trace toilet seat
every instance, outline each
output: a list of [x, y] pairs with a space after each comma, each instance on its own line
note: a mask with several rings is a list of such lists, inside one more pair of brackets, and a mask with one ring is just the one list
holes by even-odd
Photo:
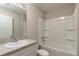
[[49, 55], [48, 51], [47, 51], [43, 49], [40, 49], [37, 51], [38, 55], [43, 56], [48, 56]]

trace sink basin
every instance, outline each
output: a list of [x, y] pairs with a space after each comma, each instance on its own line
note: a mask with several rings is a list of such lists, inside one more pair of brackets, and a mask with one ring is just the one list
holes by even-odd
[[5, 47], [12, 48], [16, 48], [21, 47], [28, 44], [28, 41], [26, 40], [20, 40], [16, 42], [9, 42], [4, 44]]

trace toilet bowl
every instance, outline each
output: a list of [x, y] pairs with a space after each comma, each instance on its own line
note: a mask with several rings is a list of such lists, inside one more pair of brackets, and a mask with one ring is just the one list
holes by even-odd
[[37, 52], [38, 56], [49, 56], [49, 52], [48, 51], [43, 49], [39, 49]]

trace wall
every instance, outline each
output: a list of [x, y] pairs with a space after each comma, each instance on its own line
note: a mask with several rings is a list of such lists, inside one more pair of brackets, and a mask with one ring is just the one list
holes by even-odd
[[79, 55], [79, 3], [77, 3], [76, 6], [76, 14], [75, 12], [76, 18], [78, 20], [76, 20], [77, 32], [77, 39], [76, 43], [77, 47], [76, 45], [77, 50], [77, 52], [76, 50], [78, 57]]
[[[0, 12], [1, 14], [4, 14], [8, 16], [10, 16], [13, 17], [14, 20], [14, 31], [17, 37], [18, 36], [21, 37], [23, 35], [23, 31], [24, 29], [23, 29], [23, 15], [19, 14], [19, 13], [14, 12], [8, 9], [5, 9], [5, 8], [0, 8]], [[5, 39], [5, 40], [0, 39], [0, 43], [6, 42], [9, 41], [9, 39]], [[10, 40], [11, 40], [11, 39]]]
[[39, 31], [39, 43], [43, 43], [44, 40], [43, 39], [45, 33], [44, 28], [45, 30], [45, 19], [43, 18], [39, 18], [38, 22], [39, 21], [38, 25], [39, 23], [38, 27]]
[[45, 16], [47, 20], [48, 19], [49, 19], [57, 17], [66, 16], [67, 15], [71, 15], [74, 11], [75, 6], [73, 5], [68, 5], [70, 6], [63, 7], [56, 10], [50, 11], [48, 13], [47, 12]]
[[28, 3], [30, 4], [26, 4], [26, 8], [27, 20], [27, 35], [26, 33], [27, 37], [27, 38], [31, 39], [38, 40], [38, 20], [39, 18], [44, 16], [43, 12], [38, 9], [37, 7], [32, 4]]

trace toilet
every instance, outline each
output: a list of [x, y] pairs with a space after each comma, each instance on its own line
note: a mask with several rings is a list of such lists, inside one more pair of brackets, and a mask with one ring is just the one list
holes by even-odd
[[49, 56], [49, 52], [48, 51], [43, 49], [39, 49], [37, 52], [37, 55], [40, 56]]

